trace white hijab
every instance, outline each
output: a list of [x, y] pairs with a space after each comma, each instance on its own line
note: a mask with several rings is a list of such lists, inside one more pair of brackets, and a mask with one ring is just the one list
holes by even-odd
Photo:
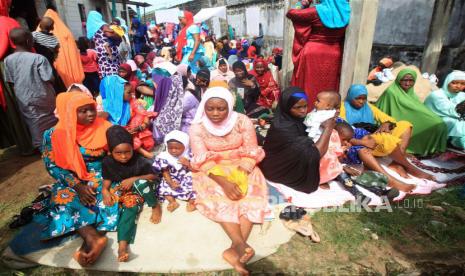
[[[173, 130], [165, 136], [164, 141], [164, 145], [165, 143], [166, 150], [162, 152], [158, 155], [158, 158], [166, 160], [168, 164], [175, 168], [176, 170], [180, 170], [182, 168], [182, 164], [179, 163], [179, 158], [182, 157], [189, 159], [189, 135], [181, 131], [177, 130]], [[172, 156], [168, 151], [168, 141], [171, 141], [169, 140], [174, 140], [179, 142], [183, 144], [185, 148], [183, 153], [178, 157]]]
[[[227, 89], [222, 87], [214, 87], [206, 90], [202, 97], [202, 99], [200, 103], [192, 123], [195, 124], [201, 123], [212, 135], [219, 136], [224, 136], [231, 132], [236, 123], [238, 118], [238, 114], [233, 110], [234, 103], [234, 99], [231, 92]], [[218, 98], [222, 99], [226, 101], [228, 105], [228, 117], [224, 121], [219, 124], [215, 124], [209, 120], [205, 112], [205, 105], [207, 101], [212, 98]]]

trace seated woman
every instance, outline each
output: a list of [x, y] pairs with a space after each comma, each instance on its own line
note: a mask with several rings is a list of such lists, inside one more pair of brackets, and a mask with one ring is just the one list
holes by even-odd
[[388, 176], [391, 186], [404, 191], [414, 188], [413, 186], [403, 183], [388, 175], [375, 158], [389, 155], [395, 162], [391, 167], [397, 171], [400, 166], [413, 175], [421, 178], [434, 179], [431, 175], [423, 172], [412, 165], [408, 162], [405, 156], [405, 150], [409, 145], [409, 141], [412, 127], [410, 123], [403, 121], [397, 121], [393, 118], [387, 115], [371, 104], [367, 103], [367, 99], [368, 91], [364, 85], [352, 85], [344, 102], [341, 106], [340, 113], [340, 117], [344, 119], [349, 123], [356, 126], [360, 123], [363, 123], [378, 127], [378, 129], [372, 134], [359, 139], [355, 138], [350, 139], [350, 144], [354, 146], [362, 146], [365, 148], [357, 147], [357, 152], [359, 157], [368, 168], [385, 174]]
[[107, 154], [105, 150], [107, 143], [105, 134], [111, 124], [103, 119], [97, 117], [96, 104], [92, 98], [81, 92], [60, 93], [57, 98], [57, 109], [59, 117], [58, 124], [44, 133], [44, 139], [42, 147], [42, 157], [48, 172], [57, 181], [53, 184], [48, 217], [49, 223], [42, 233], [42, 238], [46, 240], [61, 236], [75, 231], [83, 238], [83, 243], [80, 249], [73, 256], [80, 265], [85, 266], [93, 264], [99, 257], [106, 246], [107, 240], [102, 231], [114, 231], [117, 225], [118, 205], [106, 206], [102, 203], [102, 188], [101, 165], [102, 160]]
[[[242, 274], [249, 274], [244, 265], [254, 256], [254, 250], [246, 243], [254, 223], [262, 223], [267, 203], [267, 188], [264, 177], [256, 165], [264, 156], [264, 152], [257, 144], [256, 134], [251, 120], [244, 115], [233, 112], [233, 96], [226, 88], [215, 87], [207, 90], [203, 97], [190, 130], [191, 145], [193, 157], [191, 164], [198, 172], [193, 172], [193, 187], [197, 194], [196, 206], [200, 213], [210, 219], [219, 223], [232, 242], [231, 247], [224, 251], [223, 258], [233, 266], [235, 270]], [[233, 174], [245, 176], [246, 190], [241, 189], [237, 182], [229, 178]]]
[[465, 105], [465, 72], [461, 71], [454, 71], [448, 75], [441, 89], [432, 92], [425, 100], [425, 105], [432, 111], [443, 119], [448, 128], [448, 139], [453, 146], [461, 149], [465, 149], [465, 119], [464, 121], [465, 114], [463, 111], [459, 113], [457, 109], [457, 105]]
[[263, 58], [259, 58], [254, 61], [253, 66], [254, 69], [249, 72], [255, 77], [260, 87], [260, 95], [257, 102], [258, 105], [268, 109], [270, 109], [274, 107], [278, 100], [280, 92], [280, 89], [277, 83], [273, 77], [268, 64]]
[[255, 77], [248, 73], [246, 66], [242, 61], [238, 61], [233, 64], [233, 70], [235, 77], [229, 81], [229, 88], [238, 98], [242, 99], [245, 110], [246, 115], [250, 117], [257, 118], [264, 113], [268, 113], [267, 109], [260, 106], [257, 103], [260, 93], [260, 87]]
[[216, 69], [211, 72], [211, 81], [216, 80], [229, 82], [231, 79], [235, 77], [234, 73], [230, 70], [229, 65], [226, 59], [224, 58], [220, 58], [216, 63]]
[[308, 193], [316, 191], [320, 183], [319, 165], [321, 156], [325, 155], [329, 145], [330, 137], [335, 125], [335, 119], [326, 120], [322, 125], [323, 131], [320, 137], [316, 143], [308, 136], [304, 122], [307, 112], [307, 97], [303, 89], [296, 87], [290, 87], [284, 90], [279, 100], [278, 108], [275, 113], [275, 117], [272, 122], [264, 143], [265, 156], [264, 160], [260, 163], [260, 167], [268, 180], [285, 185], [297, 191]]
[[441, 118], [428, 109], [418, 98], [414, 91], [414, 85], [417, 77], [416, 72], [408, 68], [400, 71], [394, 83], [390, 85], [377, 101], [376, 106], [382, 111], [399, 121], [401, 120], [410, 122], [413, 126], [413, 131], [409, 145], [407, 148], [408, 153], [424, 156], [433, 154], [437, 152], [444, 152], [446, 147], [447, 137], [447, 127]]

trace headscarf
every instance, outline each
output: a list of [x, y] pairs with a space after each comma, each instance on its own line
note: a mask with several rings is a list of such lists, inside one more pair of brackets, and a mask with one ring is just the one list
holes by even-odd
[[239, 59], [238, 59], [237, 55], [230, 55], [228, 59], [227, 60], [228, 64], [231, 65], [236, 64], [234, 63], [238, 62]]
[[87, 37], [88, 39], [92, 39], [97, 31], [104, 25], [107, 23], [103, 20], [103, 17], [99, 12], [95, 11], [90, 11], [88, 15], [86, 25], [87, 33]]
[[88, 181], [92, 179], [93, 175], [88, 172], [83, 158], [79, 148], [81, 146], [87, 149], [95, 150], [104, 148], [107, 143], [105, 134], [107, 129], [112, 125], [102, 118], [96, 117], [95, 121], [90, 126], [82, 126], [77, 123], [77, 109], [82, 106], [89, 104], [96, 105], [95, 101], [86, 94], [79, 92], [70, 92], [68, 93], [60, 93], [57, 97], [57, 111], [60, 118], [51, 136], [52, 149], [54, 153], [55, 162], [58, 167], [72, 171], [76, 173], [79, 179]]
[[346, 117], [347, 121], [351, 124], [362, 123], [366, 123], [375, 124], [373, 113], [367, 102], [359, 109], [353, 107], [351, 103], [354, 99], [362, 95], [368, 96], [368, 92], [365, 85], [357, 84], [353, 84], [350, 88], [344, 102], [344, 106], [346, 111]]
[[90, 97], [93, 98], [93, 95], [92, 94], [86, 86], [82, 84], [76, 83], [72, 83], [74, 84], [71, 84], [68, 88], [66, 92], [69, 92], [73, 87], [77, 87], [84, 93]]
[[119, 17], [115, 17], [115, 20], [116, 18], [119, 22], [119, 25], [124, 29], [126, 34], [128, 33], [128, 27], [125, 20], [123, 18]]
[[182, 52], [183, 48], [187, 45], [187, 29], [194, 24], [194, 18], [192, 13], [188, 11], [183, 11], [183, 16], [186, 20], [186, 24], [181, 30], [178, 35], [177, 40], [177, 48], [176, 57], [178, 60], [182, 60]]
[[132, 86], [135, 91], [136, 86], [138, 85], [139, 81], [136, 75], [132, 70], [131, 65], [128, 64], [128, 63], [124, 63], [120, 65], [120, 68], [126, 71], [127, 73], [126, 77], [124, 79], [129, 82]]
[[154, 81], [157, 85], [157, 87], [154, 93], [154, 112], [160, 112], [163, 106], [164, 106], [169, 95], [169, 92], [172, 86], [172, 80], [169, 76], [160, 75], [158, 71], [156, 69], [152, 75], [153, 82]]
[[[252, 69], [249, 73], [254, 76], [257, 80], [259, 84], [261, 89], [266, 88], [271, 79], [273, 78], [268, 66], [268, 62], [262, 58], [257, 58], [253, 63], [253, 71]], [[259, 76], [255, 69], [258, 63], [263, 63], [265, 70], [263, 75]]]
[[[2, 60], [5, 55], [10, 47], [13, 48], [14, 46], [12, 42], [10, 41], [9, 37], [9, 33], [12, 29], [21, 27], [19, 23], [15, 20], [11, 18], [4, 16], [0, 16], [0, 60]], [[5, 111], [7, 107], [7, 106], [3, 91], [3, 87], [4, 86], [0, 85], [0, 105]]]
[[[234, 73], [230, 70], [229, 64], [227, 60], [223, 58], [220, 58], [216, 63], [216, 69], [211, 72], [211, 80], [223, 80], [227, 82], [228, 82], [233, 78], [235, 77]], [[226, 73], [223, 72], [219, 70], [219, 65], [222, 63], [226, 64], [227, 68], [227, 69]]]
[[389, 57], [385, 57], [383, 58], [378, 62], [382, 64], [387, 68], [390, 68], [393, 64], [393, 59]]
[[283, 91], [280, 97], [278, 107], [264, 143], [265, 159], [259, 164], [262, 171], [267, 179], [274, 182], [283, 184], [296, 190], [306, 193], [311, 193], [317, 189], [320, 181], [319, 170], [320, 155], [312, 139], [308, 137], [304, 123], [304, 118], [296, 118], [289, 113], [291, 109], [300, 99], [308, 99], [303, 89], [296, 87], [289, 87]]
[[463, 71], [456, 70], [447, 75], [447, 76], [442, 86], [441, 90], [445, 92], [443, 93], [455, 104], [459, 104], [459, 102], [455, 102], [454, 100], [459, 94], [460, 93], [455, 93], [449, 92], [448, 85], [453, 81], [457, 81], [457, 80], [461, 81], [465, 81], [465, 72]]
[[[207, 90], [203, 96], [196, 113], [192, 124], [202, 124], [208, 132], [215, 136], [221, 137], [226, 135], [230, 133], [234, 127], [238, 118], [238, 114], [233, 109], [234, 103], [234, 99], [231, 92], [227, 89], [222, 87], [214, 87]], [[222, 99], [226, 101], [228, 106], [228, 116], [224, 121], [219, 124], [215, 124], [209, 120], [205, 112], [205, 105], [207, 101], [212, 98], [218, 98]]]
[[248, 72], [245, 64], [241, 61], [236, 61], [236, 62], [232, 64], [234, 65], [232, 67], [233, 71], [237, 69], [240, 69], [244, 71], [244, 78], [247, 78]]
[[121, 125], [122, 126], [126, 126], [130, 118], [130, 103], [123, 100], [124, 92], [124, 86], [127, 81], [117, 75], [111, 75], [102, 79], [100, 86], [100, 93], [102, 97], [104, 111], [109, 112], [109, 121], [113, 124]]
[[[196, 80], [199, 76], [200, 77], [206, 80], [206, 87], [208, 87], [210, 83], [210, 71], [207, 69], [201, 69], [197, 72], [196, 76]], [[196, 83], [194, 83], [195, 87], [194, 95], [197, 99], [197, 100], [201, 101], [201, 97], [202, 98], [205, 91], [204, 88], [199, 87]]]
[[330, 28], [341, 28], [347, 26], [350, 20], [351, 9], [348, 0], [321, 0], [320, 4], [316, 4], [316, 9], [319, 17], [325, 27]]
[[137, 25], [136, 29], [135, 27], [136, 32], [135, 36], [142, 37], [146, 35], [146, 31], [147, 29], [146, 25], [142, 24], [139, 18], [135, 17], [132, 19], [133, 27], [135, 26], [133, 25]]
[[[180, 170], [182, 168], [182, 164], [179, 163], [179, 158], [182, 157], [189, 159], [189, 136], [188, 134], [178, 130], [173, 130], [165, 136], [164, 141], [165, 146], [166, 150], [160, 153], [157, 157], [158, 158], [165, 160], [169, 163], [168, 164], [175, 168], [176, 170]], [[171, 155], [168, 151], [168, 142], [173, 140], [179, 142], [184, 145], [185, 148], [183, 153], [179, 157], [175, 157]]]
[[[152, 173], [151, 162], [137, 153], [138, 152], [134, 152], [132, 157], [127, 163], [121, 163], [117, 161], [111, 156], [107, 156], [103, 159], [102, 166], [102, 178], [106, 180], [117, 181], [122, 181], [131, 177], [144, 175]], [[128, 144], [133, 145], [133, 137], [125, 128], [115, 124], [106, 131], [106, 136], [110, 152], [112, 152], [115, 147], [121, 144]]]
[[179, 74], [184, 77], [187, 77], [188, 71], [188, 65], [186, 64], [180, 64], [177, 66], [177, 70], [178, 74]]

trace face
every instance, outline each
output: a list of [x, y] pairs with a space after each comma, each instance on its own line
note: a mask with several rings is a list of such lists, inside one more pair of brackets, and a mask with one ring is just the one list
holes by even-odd
[[119, 68], [118, 71], [118, 75], [122, 78], [126, 78], [128, 74], [128, 73], [125, 69], [121, 68]]
[[266, 69], [264, 65], [264, 63], [260, 62], [258, 63], [257, 63], [255, 67], [255, 71], [256, 71], [259, 76], [260, 74], [260, 76], [264, 74]]
[[131, 92], [132, 88], [131, 85], [125, 85], [124, 88], [124, 92], [123, 97], [124, 101], [129, 102], [131, 98]]
[[448, 88], [449, 92], [456, 93], [458, 93], [465, 90], [465, 81], [463, 80], [454, 80], [449, 83]]
[[229, 67], [225, 64], [220, 64], [218, 67], [218, 68], [221, 72], [226, 73], [228, 68]]
[[116, 146], [111, 153], [112, 156], [117, 162], [125, 164], [126, 163], [132, 158], [133, 154], [133, 148], [131, 144], [125, 143], [123, 143]]
[[227, 118], [229, 111], [227, 102], [225, 100], [218, 98], [211, 98], [206, 102], [205, 107], [205, 112], [208, 119], [212, 122], [216, 124], [220, 124], [222, 122]]
[[351, 101], [351, 105], [355, 108], [358, 109], [362, 108], [365, 104], [367, 100], [367, 96], [365, 95], [360, 95]]
[[353, 137], [354, 133], [348, 129], [343, 128], [338, 130], [338, 134], [340, 138], [342, 144], [344, 145], [348, 143]]
[[307, 102], [305, 99], [301, 99], [295, 104], [294, 104], [290, 110], [290, 114], [294, 117], [299, 118], [305, 118], [307, 113]]
[[184, 17], [179, 17], [179, 21], [182, 26], [185, 26], [186, 24], [186, 18]]
[[400, 81], [400, 85], [403, 90], [406, 91], [414, 86], [415, 82], [415, 81], [412, 75], [410, 74], [406, 74]]
[[185, 149], [185, 147], [182, 143], [174, 141], [170, 142], [168, 142], [167, 145], [168, 151], [172, 156], [177, 157], [181, 156], [183, 153]]
[[134, 60], [135, 61], [137, 65], [142, 65], [145, 61], [144, 57], [142, 56], [136, 56]]
[[233, 69], [233, 71], [235, 75], [235, 77], [239, 79], [243, 79], [245, 76], [245, 71], [240, 68], [237, 68]]
[[208, 84], [208, 80], [200, 76], [197, 76], [196, 80], [194, 81], [196, 81], [196, 85], [202, 88], [206, 88]]
[[330, 110], [334, 108], [334, 107], [331, 102], [327, 99], [323, 97], [319, 96], [317, 96], [317, 99], [314, 104], [316, 110]]
[[77, 109], [77, 124], [85, 126], [90, 125], [95, 121], [97, 113], [96, 108], [94, 104], [88, 104], [82, 106]]

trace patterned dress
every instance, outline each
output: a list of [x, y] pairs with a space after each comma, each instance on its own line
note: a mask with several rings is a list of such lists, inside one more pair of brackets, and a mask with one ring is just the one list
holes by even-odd
[[54, 154], [51, 143], [51, 138], [54, 128], [45, 131], [42, 149], [42, 158], [49, 173], [56, 181], [52, 187], [52, 191], [48, 216], [48, 224], [42, 233], [42, 239], [48, 239], [60, 236], [74, 231], [88, 225], [94, 225], [98, 231], [115, 231], [117, 226], [118, 218], [118, 203], [108, 207], [104, 205], [101, 191], [102, 189], [101, 162], [106, 153], [103, 149], [91, 151], [80, 146], [80, 151], [84, 159], [88, 172], [94, 174], [94, 179], [86, 183], [95, 189], [97, 201], [96, 205], [87, 207], [80, 200], [79, 196], [73, 187], [77, 184], [81, 182], [73, 172], [59, 167], [54, 163]]
[[158, 191], [159, 200], [163, 203], [165, 196], [171, 196], [177, 199], [185, 201], [192, 199], [195, 199], [195, 194], [193, 190], [192, 181], [192, 173], [183, 166], [178, 170], [169, 164], [167, 160], [157, 157], [156, 157], [153, 164], [153, 168], [157, 171], [161, 171], [165, 169], [168, 169], [171, 177], [174, 181], [178, 182], [180, 187], [174, 191], [169, 185], [164, 178], [162, 178]]
[[[239, 223], [240, 216], [245, 216], [250, 221], [254, 223], [262, 223], [267, 205], [267, 188], [265, 179], [260, 169], [256, 166], [264, 157], [264, 152], [262, 148], [257, 145], [257, 140], [255, 131], [252, 123], [250, 119], [244, 115], [239, 114], [236, 124], [230, 133], [221, 137], [215, 136], [208, 132], [204, 126], [200, 124], [192, 124], [190, 131], [190, 138], [192, 152], [194, 157], [191, 162], [199, 172], [193, 173], [193, 186], [197, 196], [196, 202], [196, 206], [200, 213], [208, 218], [217, 222], [226, 222]], [[208, 171], [218, 164], [225, 169], [232, 166], [241, 167], [249, 171], [247, 194], [241, 199], [237, 201], [233, 201], [228, 198], [221, 187], [207, 175]]]
[[[108, 37], [104, 36], [103, 30], [99, 29], [95, 34], [93, 38], [95, 44], [95, 48], [97, 52], [97, 61], [99, 66], [99, 70], [102, 77], [103, 78], [107, 76], [112, 75], [118, 74], [118, 69], [121, 62], [120, 57], [118, 45], [110, 40]], [[106, 44], [108, 44], [112, 52], [110, 56], [107, 53], [104, 46]]]

